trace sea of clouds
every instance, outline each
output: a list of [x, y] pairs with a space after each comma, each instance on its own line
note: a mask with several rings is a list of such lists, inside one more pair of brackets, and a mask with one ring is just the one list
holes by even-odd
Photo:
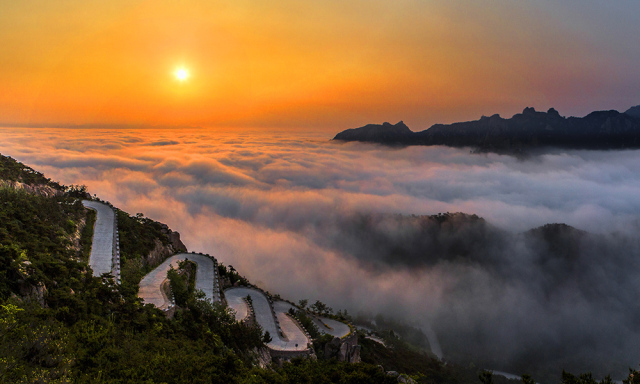
[[[431, 326], [441, 341], [444, 357], [470, 360], [501, 370], [592, 369], [602, 374], [612, 372], [621, 377], [628, 367], [640, 364], [640, 286], [639, 282], [640, 252], [640, 151], [552, 151], [523, 158], [494, 154], [475, 154], [466, 149], [439, 147], [388, 148], [369, 144], [332, 142], [330, 133], [299, 130], [237, 129], [0, 129], [0, 153], [11, 156], [65, 184], [86, 184], [91, 192], [132, 214], [140, 212], [179, 231], [189, 250], [211, 254], [265, 288], [291, 299], [323, 300], [334, 308], [347, 308], [351, 312], [381, 313], [423, 327]], [[446, 212], [464, 212], [485, 218], [481, 232], [459, 233], [448, 242], [478, 239], [470, 255], [441, 257], [423, 246], [424, 229], [413, 215], [431, 215]], [[550, 250], [521, 233], [548, 223], [564, 223], [587, 232], [573, 236], [571, 257], [546, 257]], [[399, 246], [404, 251], [392, 256]]]

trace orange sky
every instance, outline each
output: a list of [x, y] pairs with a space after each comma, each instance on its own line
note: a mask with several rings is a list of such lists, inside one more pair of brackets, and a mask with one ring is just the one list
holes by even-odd
[[[499, 113], [508, 116], [530, 105], [542, 110], [554, 106], [564, 115], [583, 114], [595, 109], [624, 109], [640, 103], [640, 47], [636, 40], [640, 30], [635, 18], [640, 12], [640, 2], [616, 1], [586, 7], [579, 1], [556, 2], [499, 0], [493, 1], [364, 0], [218, 1], [48, 1], [20, 0], [0, 3], [0, 125], [98, 125], [102, 124], [204, 126], [303, 126], [336, 129], [376, 122], [405, 120], [413, 129], [423, 129], [434, 123], [473, 119], [483, 114]], [[182, 65], [192, 74], [188, 80], [180, 83], [172, 73]]]

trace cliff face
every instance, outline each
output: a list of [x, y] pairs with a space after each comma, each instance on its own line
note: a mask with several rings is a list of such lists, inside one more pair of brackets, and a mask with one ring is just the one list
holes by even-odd
[[186, 247], [182, 242], [180, 238], [180, 234], [178, 232], [172, 231], [171, 231], [169, 235], [169, 238], [174, 251], [177, 253], [180, 252], [187, 252], [187, 248]]
[[163, 262], [166, 258], [176, 253], [173, 248], [172, 244], [165, 245], [157, 239], [155, 239], [155, 248], [152, 249], [150, 253], [146, 256], [145, 261], [146, 264], [152, 267], [156, 266]]
[[177, 253], [183, 252], [187, 252], [187, 248], [182, 242], [180, 238], [180, 234], [165, 227], [162, 232], [169, 238], [169, 244], [164, 244], [158, 239], [154, 239], [155, 246], [147, 256], [145, 260], [146, 264], [153, 267], [158, 265], [164, 261], [168, 257]]
[[346, 130], [335, 136], [334, 140], [371, 142], [394, 145], [443, 145], [457, 147], [473, 147], [483, 151], [517, 151], [539, 147], [554, 147], [584, 149], [607, 149], [640, 148], [640, 105], [622, 113], [615, 111], [598, 111], [581, 118], [572, 117], [565, 118], [552, 108], [545, 112], [539, 112], [532, 108], [525, 108], [523, 112], [508, 119], [503, 118], [496, 114], [490, 117], [483, 116], [479, 120], [446, 125], [437, 124], [422, 132], [414, 132], [401, 122], [397, 124], [369, 125], [359, 128]]
[[339, 361], [343, 361], [353, 363], [357, 363], [361, 362], [360, 352], [361, 348], [357, 340], [357, 335], [355, 332], [343, 339], [336, 337], [330, 342], [325, 345], [324, 354], [325, 358], [335, 358]]

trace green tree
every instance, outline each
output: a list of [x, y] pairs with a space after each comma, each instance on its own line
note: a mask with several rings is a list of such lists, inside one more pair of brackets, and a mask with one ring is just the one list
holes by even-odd
[[60, 322], [46, 315], [47, 311], [32, 302], [22, 308], [21, 304], [9, 302], [0, 306], [0, 382], [12, 383], [43, 382], [67, 382], [72, 359], [69, 352], [67, 332]]
[[623, 384], [640, 384], [640, 371], [629, 368], [629, 374], [627, 378], [628, 379], [623, 380]]
[[479, 374], [478, 377], [482, 384], [492, 384], [493, 382], [493, 372], [488, 370], [485, 370]]
[[330, 315], [333, 311], [333, 309], [320, 301], [321, 300], [317, 300], [311, 307], [311, 310], [322, 315]]
[[576, 376], [563, 370], [562, 375], [562, 384], [613, 384], [613, 381], [610, 376], [606, 376], [605, 378], [598, 382], [594, 379], [592, 373], [583, 373], [578, 376]]
[[524, 384], [535, 384], [535, 380], [530, 376], [532, 375], [524, 374], [521, 377], [521, 382]]
[[272, 341], [272, 337], [270, 335], [269, 331], [265, 331], [263, 336], [262, 338], [262, 342], [265, 344], [267, 344], [271, 342]]

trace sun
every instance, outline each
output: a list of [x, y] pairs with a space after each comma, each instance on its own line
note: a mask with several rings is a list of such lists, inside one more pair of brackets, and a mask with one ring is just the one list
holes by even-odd
[[182, 82], [186, 80], [189, 76], [189, 72], [186, 68], [182, 67], [179, 67], [174, 73], [175, 77], [180, 81]]

